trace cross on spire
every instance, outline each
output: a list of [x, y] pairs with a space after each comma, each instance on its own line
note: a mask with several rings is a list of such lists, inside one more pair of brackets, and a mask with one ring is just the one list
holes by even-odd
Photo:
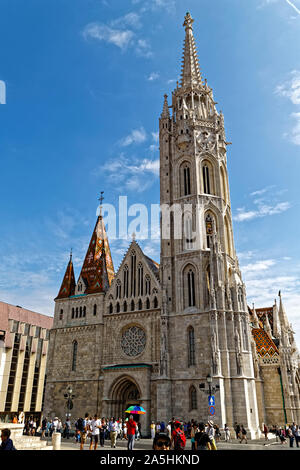
[[102, 216], [102, 205], [104, 198], [103, 196], [104, 192], [105, 191], [101, 191], [101, 194], [98, 200], [99, 200], [100, 204], [100, 216]]

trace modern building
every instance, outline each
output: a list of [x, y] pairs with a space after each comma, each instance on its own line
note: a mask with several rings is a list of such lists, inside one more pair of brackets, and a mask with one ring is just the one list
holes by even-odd
[[[281, 390], [276, 388], [276, 399], [272, 402], [267, 366], [260, 355], [258, 335], [264, 335], [266, 342], [268, 332], [253, 324], [248, 310], [245, 285], [242, 278], [234, 243], [227, 165], [227, 145], [223, 114], [217, 111], [213, 92], [201, 75], [193, 33], [193, 20], [188, 12], [184, 20], [185, 36], [181, 80], [173, 92], [170, 105], [166, 94], [159, 122], [160, 156], [160, 207], [181, 209], [177, 212], [168, 210], [162, 213], [160, 265], [145, 255], [136, 240], [132, 241], [117, 272], [115, 272], [102, 216], [100, 212], [77, 283], [71, 257], [55, 305], [54, 323], [50, 335], [45, 406], [45, 414], [64, 416], [66, 409], [65, 392], [70, 384], [74, 394], [72, 414], [75, 418], [87, 412], [107, 417], [122, 416], [129, 405], [142, 405], [148, 413], [140, 418], [143, 430], [148, 432], [151, 420], [168, 420], [173, 417], [185, 420], [195, 419], [207, 421], [209, 417], [221, 425], [227, 424], [232, 428], [235, 422], [245, 425], [251, 438], [259, 436], [262, 422], [276, 418], [277, 424], [284, 424], [284, 413], [272, 414], [269, 407], [282, 407]], [[295, 357], [293, 365], [295, 376], [293, 391], [298, 398], [293, 401], [293, 412], [299, 422], [299, 363]], [[208, 377], [212, 378], [211, 387], [216, 387], [215, 404], [208, 408]], [[288, 333], [283, 334], [279, 348], [274, 344], [274, 351], [285, 355]], [[282, 378], [288, 362], [285, 358], [281, 363]], [[290, 395], [289, 382], [285, 382], [286, 393]], [[178, 236], [178, 229], [182, 229], [183, 237]]]
[[24, 412], [25, 418], [29, 416], [35, 416], [36, 420], [40, 418], [42, 409], [44, 390], [46, 365], [49, 337], [49, 331], [52, 327], [53, 322], [53, 318], [48, 316], [33, 312], [24, 308], [0, 302], [0, 421], [10, 421], [14, 415], [19, 415], [20, 412]]

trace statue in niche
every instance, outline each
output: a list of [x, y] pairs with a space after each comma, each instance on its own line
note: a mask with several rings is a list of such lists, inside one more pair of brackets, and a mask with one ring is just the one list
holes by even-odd
[[213, 374], [217, 374], [219, 369], [219, 359], [218, 354], [217, 337], [215, 329], [211, 337], [212, 361], [213, 369]]

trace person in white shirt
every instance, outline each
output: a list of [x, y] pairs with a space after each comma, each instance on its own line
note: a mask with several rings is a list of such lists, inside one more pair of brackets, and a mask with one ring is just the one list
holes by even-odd
[[99, 440], [100, 429], [102, 425], [100, 419], [98, 419], [97, 415], [95, 415], [93, 421], [92, 419], [90, 424], [91, 432], [91, 438], [89, 450], [92, 450], [93, 444], [94, 441], [94, 450], [97, 450], [97, 447]]

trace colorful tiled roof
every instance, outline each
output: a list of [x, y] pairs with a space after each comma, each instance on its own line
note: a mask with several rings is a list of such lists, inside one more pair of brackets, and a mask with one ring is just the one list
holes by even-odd
[[71, 255], [64, 277], [59, 293], [56, 299], [60, 299], [67, 298], [75, 294], [75, 286], [76, 285], [74, 271], [72, 260], [72, 256]]
[[102, 216], [99, 216], [96, 223], [93, 233], [80, 274], [85, 281], [87, 288], [85, 292], [88, 294], [93, 293], [105, 292], [110, 285], [115, 274], [109, 245]]
[[259, 356], [263, 357], [267, 355], [271, 356], [271, 357], [275, 355], [279, 355], [279, 353], [278, 349], [273, 341], [263, 328], [254, 328], [253, 327], [252, 332], [256, 345], [256, 349]]

